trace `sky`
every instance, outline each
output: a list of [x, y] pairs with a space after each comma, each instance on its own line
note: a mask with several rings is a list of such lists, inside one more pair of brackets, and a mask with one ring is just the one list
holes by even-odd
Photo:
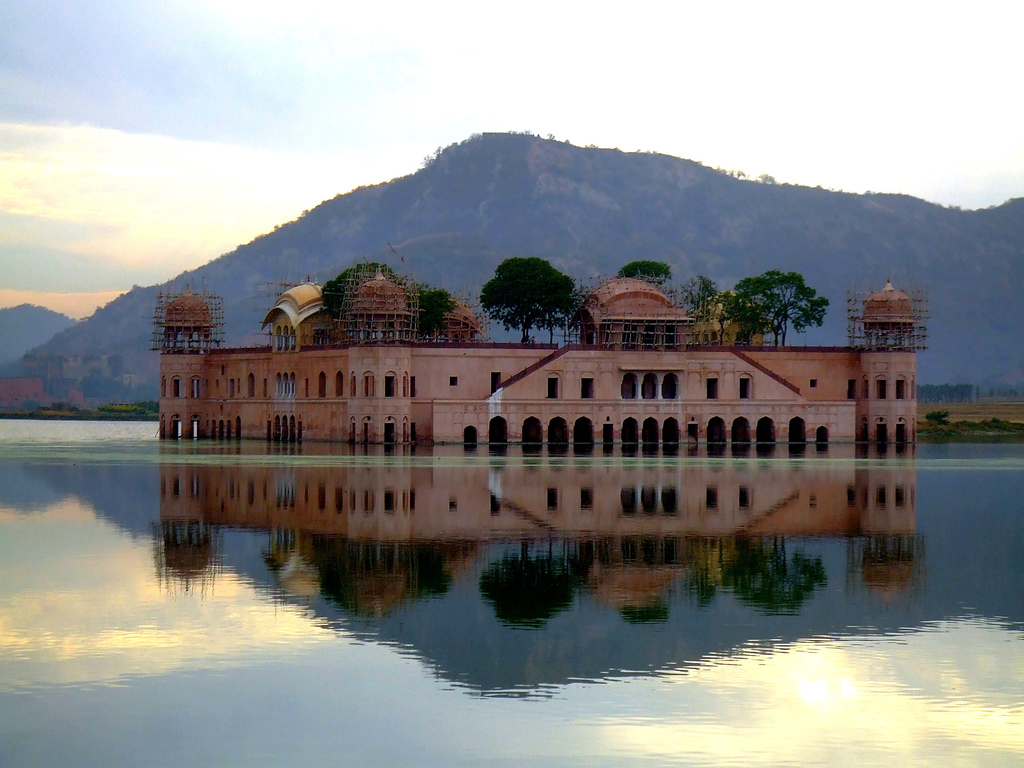
[[247, 0], [167, 0], [155, 4], [122, 0], [6, 0], [0, 6], [0, 307], [33, 302], [80, 318], [132, 286], [160, 283], [217, 257], [342, 192], [415, 172], [434, 150], [484, 131], [528, 131], [578, 144], [656, 151], [786, 182], [846, 190], [907, 193], [939, 204], [981, 209], [1024, 194], [1024, 101], [1017, 96], [1024, 4], [1007, 2], [659, 3], [365, 3]]

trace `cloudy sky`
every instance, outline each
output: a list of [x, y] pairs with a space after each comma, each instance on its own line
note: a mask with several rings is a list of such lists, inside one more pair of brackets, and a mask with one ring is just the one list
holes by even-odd
[[413, 172], [433, 150], [483, 131], [527, 130], [584, 145], [653, 150], [784, 181], [854, 191], [903, 192], [946, 205], [982, 208], [1024, 195], [1024, 104], [1018, 93], [1024, 4], [1006, 2], [660, 3], [364, 3], [244, 0], [165, 0], [159, 4], [121, 0], [8, 0], [0, 5], [0, 307], [29, 301], [82, 317], [134, 284], [151, 285], [198, 266], [336, 194]]

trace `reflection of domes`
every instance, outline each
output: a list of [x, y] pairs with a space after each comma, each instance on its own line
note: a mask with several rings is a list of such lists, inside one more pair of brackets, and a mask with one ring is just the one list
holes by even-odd
[[356, 313], [365, 313], [405, 311], [409, 308], [405, 291], [394, 282], [379, 272], [374, 278], [365, 282], [356, 290], [352, 305], [352, 311]]
[[914, 579], [914, 561], [904, 560], [898, 561], [865, 563], [862, 568], [862, 575], [864, 583], [869, 589], [886, 597], [891, 597], [906, 591], [912, 586]]
[[164, 324], [170, 326], [194, 326], [213, 325], [213, 317], [209, 305], [202, 297], [187, 290], [185, 293], [168, 301], [165, 308], [164, 317]]
[[668, 568], [618, 566], [599, 571], [590, 578], [590, 586], [596, 599], [600, 602], [617, 608], [644, 607], [654, 604], [666, 597], [672, 583], [680, 575], [676, 569]]
[[912, 301], [907, 294], [894, 288], [888, 280], [883, 290], [874, 293], [864, 301], [863, 318], [865, 322], [877, 321], [888, 322], [906, 322], [911, 323], [915, 320]]
[[296, 551], [291, 553], [278, 572], [278, 581], [282, 588], [294, 595], [309, 598], [315, 597], [320, 594], [321, 587], [319, 575], [313, 566], [307, 562]]

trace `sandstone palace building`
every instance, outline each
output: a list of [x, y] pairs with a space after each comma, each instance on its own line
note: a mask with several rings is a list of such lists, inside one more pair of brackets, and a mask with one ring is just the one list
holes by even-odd
[[887, 283], [881, 291], [851, 298], [849, 344], [844, 347], [773, 347], [730, 344], [700, 328], [657, 285], [633, 278], [611, 278], [593, 290], [571, 321], [571, 343], [560, 345], [487, 342], [475, 312], [460, 303], [446, 318], [446, 329], [428, 339], [418, 333], [416, 286], [400, 277], [358, 269], [337, 310], [327, 312], [321, 288], [309, 282], [284, 291], [263, 320], [271, 341], [264, 347], [225, 348], [221, 345], [222, 311], [218, 297], [188, 292], [160, 296], [154, 320], [154, 348], [161, 352], [160, 435], [166, 438], [241, 438], [274, 441], [320, 440], [371, 443], [450, 442], [617, 443], [746, 442], [913, 441], [916, 436], [916, 353], [923, 339], [922, 312], [916, 300]]

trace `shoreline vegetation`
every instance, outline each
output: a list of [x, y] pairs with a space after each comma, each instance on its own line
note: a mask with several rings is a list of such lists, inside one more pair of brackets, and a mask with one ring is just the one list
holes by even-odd
[[918, 442], [1024, 442], [1024, 401], [1005, 401], [999, 402], [931, 403], [927, 404], [919, 403]]
[[[1024, 442], [1024, 401], [1003, 402], [928, 404], [920, 404], [918, 409], [931, 408], [918, 421], [918, 442]], [[0, 409], [0, 419], [100, 421], [159, 421], [159, 405], [154, 401], [134, 403], [109, 404], [93, 408], [60, 402], [28, 409]]]
[[0, 409], [0, 419], [52, 420], [95, 421], [159, 421], [159, 405], [155, 400], [135, 403], [106, 404], [93, 408], [58, 401], [47, 406], [38, 406], [28, 409]]

